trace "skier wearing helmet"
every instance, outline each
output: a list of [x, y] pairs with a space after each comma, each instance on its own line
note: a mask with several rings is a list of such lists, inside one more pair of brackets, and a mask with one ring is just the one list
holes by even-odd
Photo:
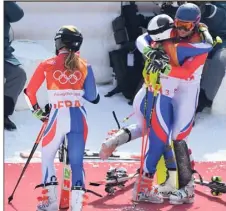
[[[42, 139], [42, 184], [37, 186], [43, 188], [42, 192], [42, 196], [38, 198], [39, 202], [37, 209], [39, 211], [54, 211], [58, 210], [57, 193], [57, 184], [58, 184], [54, 167], [54, 160], [56, 153], [65, 137], [68, 139], [68, 152], [72, 173], [72, 193], [71, 206], [73, 211], [81, 211], [86, 198], [85, 195], [84, 175], [83, 164], [83, 158], [88, 130], [84, 105], [85, 100], [95, 104], [99, 103], [99, 95], [96, 86], [92, 68], [88, 63], [77, 55], [83, 41], [83, 37], [80, 31], [74, 26], [62, 26], [56, 34], [55, 38], [56, 56], [45, 61], [40, 64], [35, 71], [27, 87], [24, 92], [33, 114], [37, 118], [42, 121], [48, 121], [47, 126]], [[44, 112], [39, 106], [36, 96], [36, 93], [46, 78], [46, 80], [49, 102], [51, 109], [50, 114]]]
[[[203, 31], [211, 43], [211, 36], [207, 34], [207, 30], [198, 31], [199, 23], [199, 14], [197, 11], [196, 22], [194, 25], [177, 21], [178, 30], [174, 25], [174, 21], [169, 16], [162, 14], [153, 18], [148, 25], [148, 32], [137, 38], [137, 48], [149, 59], [155, 59], [150, 63], [146, 63], [146, 70], [151, 72], [160, 71], [161, 90], [158, 96], [152, 119], [149, 136], [149, 147], [145, 157], [144, 174], [141, 183], [145, 192], [138, 193], [139, 196], [137, 200], [137, 185], [139, 181], [136, 182], [133, 192], [133, 200], [143, 201], [143, 200], [155, 203], [163, 203], [163, 196], [171, 197], [170, 202], [175, 204], [186, 203], [192, 203], [194, 190], [191, 178], [192, 172], [188, 153], [184, 139], [189, 135], [192, 126], [197, 100], [199, 89], [199, 83], [203, 65], [205, 62], [208, 52], [212, 49], [212, 45], [202, 40]], [[146, 123], [149, 122], [151, 110], [151, 102], [153, 98], [153, 88], [150, 84], [148, 95], [148, 104], [145, 109], [145, 91], [144, 87], [138, 92], [134, 100], [134, 107], [135, 113], [138, 119], [138, 124], [130, 126], [120, 130], [109, 139], [103, 143], [101, 150], [102, 157], [106, 159], [116, 147], [129, 141], [142, 136], [143, 119], [146, 109]], [[186, 193], [189, 187], [189, 195], [184, 195], [184, 197], [175, 199], [175, 195], [169, 195], [176, 190], [176, 165], [169, 142], [173, 139], [177, 146], [177, 142], [187, 154], [186, 161], [183, 165], [186, 165], [188, 174], [186, 178], [181, 177], [178, 181], [182, 181], [180, 188]], [[156, 171], [157, 164], [162, 154], [164, 155], [169, 176], [165, 184], [158, 186], [153, 186], [153, 178]], [[145, 70], [143, 74], [146, 82], [151, 81], [151, 79]], [[179, 37], [179, 32], [183, 37]], [[178, 157], [177, 162], [181, 162]]]
[[[153, 115], [149, 137], [149, 149], [145, 157], [145, 162], [149, 173], [155, 170], [156, 163], [162, 154], [167, 157], [166, 164], [169, 176], [163, 185], [158, 186], [158, 192], [168, 196], [171, 204], [194, 203], [194, 182], [192, 176], [194, 169], [194, 163], [190, 157], [192, 151], [188, 149], [186, 141], [191, 131], [195, 115], [195, 111], [197, 106], [202, 71], [208, 54], [212, 48], [212, 39], [204, 24], [200, 24], [201, 13], [199, 7], [191, 3], [187, 3], [180, 6], [177, 11], [175, 16], [174, 25], [170, 33], [169, 40], [162, 42], [160, 51], [154, 46], [152, 36], [149, 36], [150, 32], [153, 32], [151, 24], [148, 27], [148, 33], [144, 36], [141, 35], [137, 40], [137, 47], [148, 59], [155, 59], [147, 66], [150, 71], [161, 71], [160, 81], [162, 86]], [[169, 147], [165, 144], [167, 140], [173, 140], [174, 150], [177, 165], [179, 189], [177, 191], [175, 186], [176, 176], [175, 169], [172, 168], [167, 161]], [[169, 57], [169, 61], [161, 59], [160, 52], [165, 56], [165, 52]], [[163, 96], [168, 96], [169, 102], [163, 101]], [[160, 149], [157, 157], [156, 152], [157, 147], [162, 148], [162, 153]], [[165, 89], [166, 86], [170, 87]]]
[[177, 10], [175, 15], [174, 24], [177, 30], [179, 37], [184, 38], [189, 36], [193, 33], [193, 29], [200, 23], [201, 16], [201, 12], [198, 6], [194, 4], [190, 3], [184, 3], [186, 4], [182, 4]]

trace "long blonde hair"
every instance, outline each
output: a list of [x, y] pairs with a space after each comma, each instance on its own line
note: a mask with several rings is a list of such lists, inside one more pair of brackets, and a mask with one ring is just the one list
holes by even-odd
[[75, 52], [75, 51], [70, 50], [69, 53], [65, 59], [64, 65], [67, 70], [71, 72], [75, 72], [73, 71], [78, 70], [80, 69], [79, 57]]

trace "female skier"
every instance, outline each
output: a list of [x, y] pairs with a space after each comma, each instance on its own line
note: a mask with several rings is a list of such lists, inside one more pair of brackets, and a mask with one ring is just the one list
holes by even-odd
[[[192, 4], [183, 5], [178, 9], [174, 22], [169, 16], [168, 18], [164, 15], [160, 15], [153, 18], [148, 25], [148, 32], [140, 36], [137, 40], [137, 47], [144, 55], [150, 59], [155, 58], [151, 64], [146, 67], [153, 71], [161, 71], [161, 90], [158, 96], [152, 119], [149, 136], [149, 147], [145, 159], [144, 173], [141, 183], [143, 187], [138, 200], [147, 200], [153, 203], [163, 203], [162, 196], [157, 192], [170, 192], [175, 191], [176, 171], [176, 164], [169, 146], [169, 142], [171, 139], [175, 140], [174, 145], [179, 146], [179, 151], [188, 154], [184, 140], [190, 133], [193, 119], [197, 102], [197, 98], [199, 91], [199, 84], [203, 66], [205, 62], [208, 52], [212, 49], [212, 45], [207, 43], [202, 43], [200, 33], [198, 30], [202, 26], [202, 33], [206, 39], [212, 41], [211, 37], [199, 22], [200, 18], [200, 10]], [[143, 121], [143, 117], [146, 112], [145, 120], [148, 122], [150, 118], [151, 107], [153, 96], [153, 87], [149, 86], [148, 99], [148, 106], [145, 107], [145, 88], [141, 89], [136, 96], [134, 102], [134, 108], [139, 117], [138, 126], [133, 125], [118, 132], [102, 145], [101, 153], [104, 158], [104, 151], [108, 154], [114, 148], [126, 142], [130, 139], [134, 139], [140, 137], [142, 133]], [[181, 162], [177, 150], [176, 154], [177, 162], [183, 164], [187, 170], [187, 176], [185, 179], [183, 172], [179, 178], [180, 190], [170, 196], [170, 203], [191, 203], [194, 199], [194, 191], [193, 182], [191, 176], [191, 169], [189, 160], [189, 156], [185, 157], [186, 163]], [[169, 173], [169, 178], [163, 186], [158, 187], [158, 191], [152, 185], [157, 163], [163, 153]], [[134, 187], [133, 198], [136, 201], [138, 180]], [[164, 61], [165, 53], [169, 56], [169, 63]], [[154, 45], [154, 41], [165, 41], [158, 45]], [[162, 50], [156, 52], [156, 46], [160, 46]], [[178, 164], [179, 177], [181, 171]], [[180, 16], [185, 15], [184, 19]]]
[[[42, 196], [38, 198], [40, 202], [37, 207], [38, 211], [58, 211], [57, 194], [57, 180], [54, 167], [54, 159], [58, 149], [65, 137], [68, 139], [68, 154], [72, 172], [72, 193], [71, 206], [73, 211], [78, 211], [82, 209], [85, 198], [84, 173], [83, 166], [83, 158], [88, 130], [86, 118], [86, 111], [84, 107], [85, 100], [94, 104], [98, 103], [100, 98], [98, 93], [92, 68], [86, 61], [79, 57], [77, 53], [79, 50], [83, 41], [83, 37], [80, 31], [74, 26], [64, 26], [59, 29], [55, 36], [55, 40], [56, 56], [45, 61], [40, 64], [35, 71], [25, 91], [25, 95], [34, 116], [43, 121], [49, 121], [43, 135], [42, 144], [42, 184], [38, 186], [43, 187]], [[46, 81], [49, 102], [51, 109], [50, 114], [45, 113], [39, 106], [36, 96], [36, 93], [44, 81]]]

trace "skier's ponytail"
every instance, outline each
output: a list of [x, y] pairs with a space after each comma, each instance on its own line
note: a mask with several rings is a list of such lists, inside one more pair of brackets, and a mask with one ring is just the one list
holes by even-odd
[[79, 57], [74, 51], [70, 51], [68, 55], [65, 59], [64, 65], [67, 70], [73, 72], [76, 70], [79, 70], [80, 68], [79, 61]]

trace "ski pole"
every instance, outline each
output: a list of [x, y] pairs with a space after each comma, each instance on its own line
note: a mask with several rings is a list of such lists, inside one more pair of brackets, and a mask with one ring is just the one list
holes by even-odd
[[133, 116], [135, 113], [134, 111], [133, 113], [132, 113], [128, 116], [123, 119], [122, 123], [123, 123]]
[[[112, 111], [113, 115], [114, 118], [117, 124], [119, 130], [121, 128], [120, 124], [117, 118], [115, 111]], [[132, 113], [128, 116], [123, 119], [122, 122], [123, 124], [125, 122], [135, 114], [135, 112]]]
[[113, 113], [113, 116], [117, 124], [119, 130], [121, 128], [120, 124], [117, 118], [115, 111], [111, 112]]
[[[149, 132], [150, 134], [150, 125], [152, 121], [153, 112], [155, 108], [158, 94], [161, 87], [160, 80], [160, 72], [158, 71], [152, 75], [155, 75], [155, 82], [153, 85], [153, 80], [151, 84], [154, 90], [153, 91], [153, 97], [151, 105], [151, 111], [149, 120], [147, 117], [148, 101], [148, 88], [150, 84], [146, 84], [146, 90], [144, 108], [144, 118], [143, 123], [142, 140], [141, 153], [140, 170], [138, 180], [138, 184], [136, 196], [136, 199], [138, 199], [138, 195], [140, 191], [140, 186], [143, 170], [145, 155], [147, 147]], [[150, 61], [151, 63], [155, 60], [155, 56], [154, 56], [152, 61], [146, 60], [147, 63], [144, 68], [144, 71], [147, 71], [148, 77], [150, 77], [150, 68], [148, 72], [146, 69], [147, 65]], [[147, 136], [145, 141], [145, 135]]]
[[33, 155], [37, 148], [41, 140], [43, 134], [47, 125], [47, 121], [46, 120], [43, 124], [41, 129], [35, 142], [33, 147], [27, 160], [25, 166], [24, 166], [19, 178], [14, 189], [12, 193], [8, 198], [8, 203], [10, 203], [13, 199], [14, 194], [24, 174], [29, 164], [31, 159], [32, 159]]

